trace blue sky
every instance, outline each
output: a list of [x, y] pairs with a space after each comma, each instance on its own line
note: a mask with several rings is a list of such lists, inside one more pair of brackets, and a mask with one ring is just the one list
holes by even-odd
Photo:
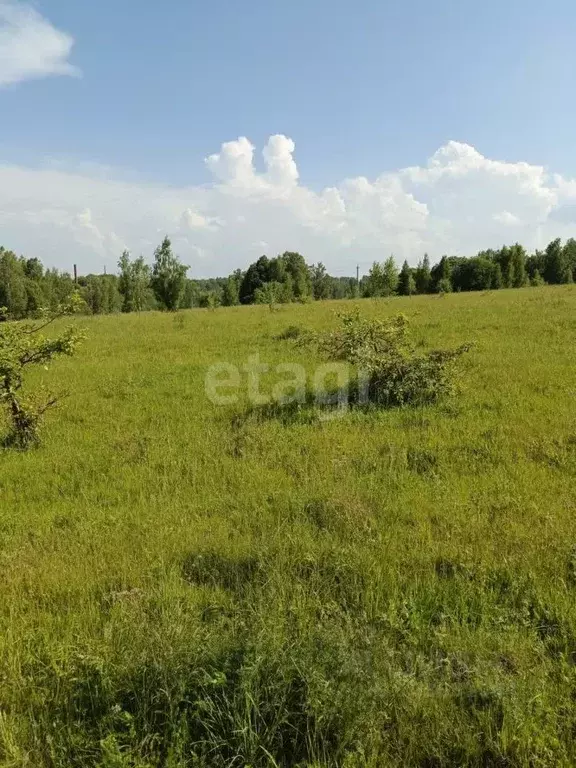
[[[114, 266], [122, 246], [148, 255], [157, 234], [169, 232], [195, 274], [218, 274], [246, 264], [261, 251], [303, 248], [310, 261], [322, 259], [337, 273], [391, 253], [414, 262], [428, 249], [434, 257], [455, 249], [464, 252], [518, 238], [535, 248], [548, 236], [569, 235], [576, 203], [576, 108], [573, 97], [576, 65], [576, 7], [569, 0], [477, 2], [294, 0], [290, 2], [184, 2], [44, 0], [31, 5], [19, 0], [0, 0], [0, 224], [7, 245], [65, 267], [75, 258], [85, 270]], [[254, 148], [253, 173], [235, 164], [248, 145], [229, 144], [245, 136]], [[271, 136], [284, 137], [273, 148], [274, 182], [261, 152]], [[220, 166], [204, 159], [220, 152]]]

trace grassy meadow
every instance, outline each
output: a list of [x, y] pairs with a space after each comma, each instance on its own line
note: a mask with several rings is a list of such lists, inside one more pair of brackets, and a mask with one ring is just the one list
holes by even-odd
[[[572, 766], [576, 760], [576, 286], [296, 305], [273, 311], [260, 306], [77, 319], [89, 335], [77, 355], [39, 373], [36, 382], [71, 394], [47, 417], [42, 448], [28, 453], [0, 451], [0, 767], [178, 768], [192, 766], [390, 766]], [[265, 363], [302, 362], [312, 374], [321, 357], [279, 336], [291, 325], [318, 330], [336, 325], [335, 312], [355, 307], [375, 318], [406, 312], [420, 349], [475, 344], [462, 361], [462, 393], [433, 407], [357, 411], [326, 421], [310, 410], [283, 419], [282, 413], [249, 413], [245, 394], [235, 405], [215, 406], [204, 395], [206, 368], [219, 361], [242, 365], [256, 352]], [[272, 372], [264, 377], [263, 391], [278, 379]]]

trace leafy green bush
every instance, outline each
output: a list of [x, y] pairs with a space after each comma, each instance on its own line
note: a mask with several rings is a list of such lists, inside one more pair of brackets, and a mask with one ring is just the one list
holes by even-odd
[[272, 281], [263, 284], [260, 288], [256, 289], [254, 293], [254, 300], [256, 304], [268, 304], [270, 311], [274, 311], [278, 303], [282, 303], [285, 298], [284, 294], [285, 292], [281, 283], [276, 281]]
[[472, 347], [468, 343], [451, 350], [435, 350], [422, 354], [416, 352], [410, 337], [407, 317], [401, 314], [384, 320], [362, 318], [357, 311], [340, 315], [341, 327], [329, 333], [312, 337], [319, 349], [331, 359], [347, 361], [358, 368], [361, 382], [357, 394], [358, 399], [374, 403], [383, 407], [430, 404], [454, 392], [457, 379], [456, 361]]
[[[48, 339], [42, 334], [43, 330], [57, 319], [74, 311], [74, 303], [67, 307], [63, 307], [56, 313], [44, 313], [43, 319], [36, 323], [18, 323], [5, 321], [0, 323], [0, 405], [4, 406], [10, 421], [10, 431], [3, 441], [4, 446], [25, 450], [39, 443], [39, 431], [40, 423], [45, 412], [57, 403], [57, 398], [49, 395], [24, 395], [22, 391], [24, 383], [24, 372], [30, 366], [47, 366], [56, 357], [63, 355], [72, 355], [83, 335], [76, 329], [69, 327], [55, 339]], [[0, 320], [6, 318], [6, 310], [0, 307]]]

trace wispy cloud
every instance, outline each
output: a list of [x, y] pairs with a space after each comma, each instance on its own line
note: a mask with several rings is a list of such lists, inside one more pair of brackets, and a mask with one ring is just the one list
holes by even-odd
[[23, 81], [57, 75], [78, 76], [81, 72], [68, 61], [74, 42], [70, 35], [56, 28], [30, 5], [12, 0], [0, 0], [0, 87], [12, 85]]

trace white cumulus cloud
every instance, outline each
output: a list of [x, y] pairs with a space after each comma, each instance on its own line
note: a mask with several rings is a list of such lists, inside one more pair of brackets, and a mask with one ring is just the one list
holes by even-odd
[[276, 135], [271, 137], [263, 151], [263, 155], [267, 168], [266, 178], [273, 184], [283, 187], [291, 187], [297, 183], [299, 176], [298, 168], [293, 157], [295, 146], [294, 142], [290, 139], [283, 135]]
[[74, 42], [71, 36], [57, 29], [37, 12], [31, 5], [13, 0], [0, 0], [0, 87], [10, 85], [24, 81], [54, 75], [79, 75], [79, 70], [68, 61]]
[[216, 178], [227, 184], [243, 187], [251, 186], [255, 179], [253, 163], [254, 153], [254, 147], [246, 137], [241, 137], [237, 140], [222, 144], [221, 151], [206, 158], [206, 164]]
[[414, 264], [427, 251], [434, 260], [445, 254], [468, 254], [518, 240], [531, 250], [556, 237], [569, 237], [576, 233], [576, 180], [549, 173], [542, 167], [487, 158], [470, 145], [452, 141], [439, 148], [428, 161], [419, 166], [384, 171], [371, 178], [359, 176], [317, 191], [300, 183], [293, 140], [277, 134], [270, 138], [260, 154], [246, 136], [226, 143], [204, 162], [214, 178], [209, 185], [177, 187], [124, 181], [85, 166], [73, 173], [52, 168], [32, 169], [0, 165], [0, 229], [4, 245], [25, 254], [40, 256], [47, 264], [69, 269], [74, 262], [85, 272], [114, 267], [124, 247], [150, 258], [155, 246], [165, 233], [171, 236], [178, 253], [196, 275], [224, 275], [247, 264], [263, 251], [271, 255], [287, 250], [299, 250], [310, 261], [322, 260], [335, 274], [354, 274], [357, 262], [364, 271], [374, 259], [383, 259], [391, 253]]

